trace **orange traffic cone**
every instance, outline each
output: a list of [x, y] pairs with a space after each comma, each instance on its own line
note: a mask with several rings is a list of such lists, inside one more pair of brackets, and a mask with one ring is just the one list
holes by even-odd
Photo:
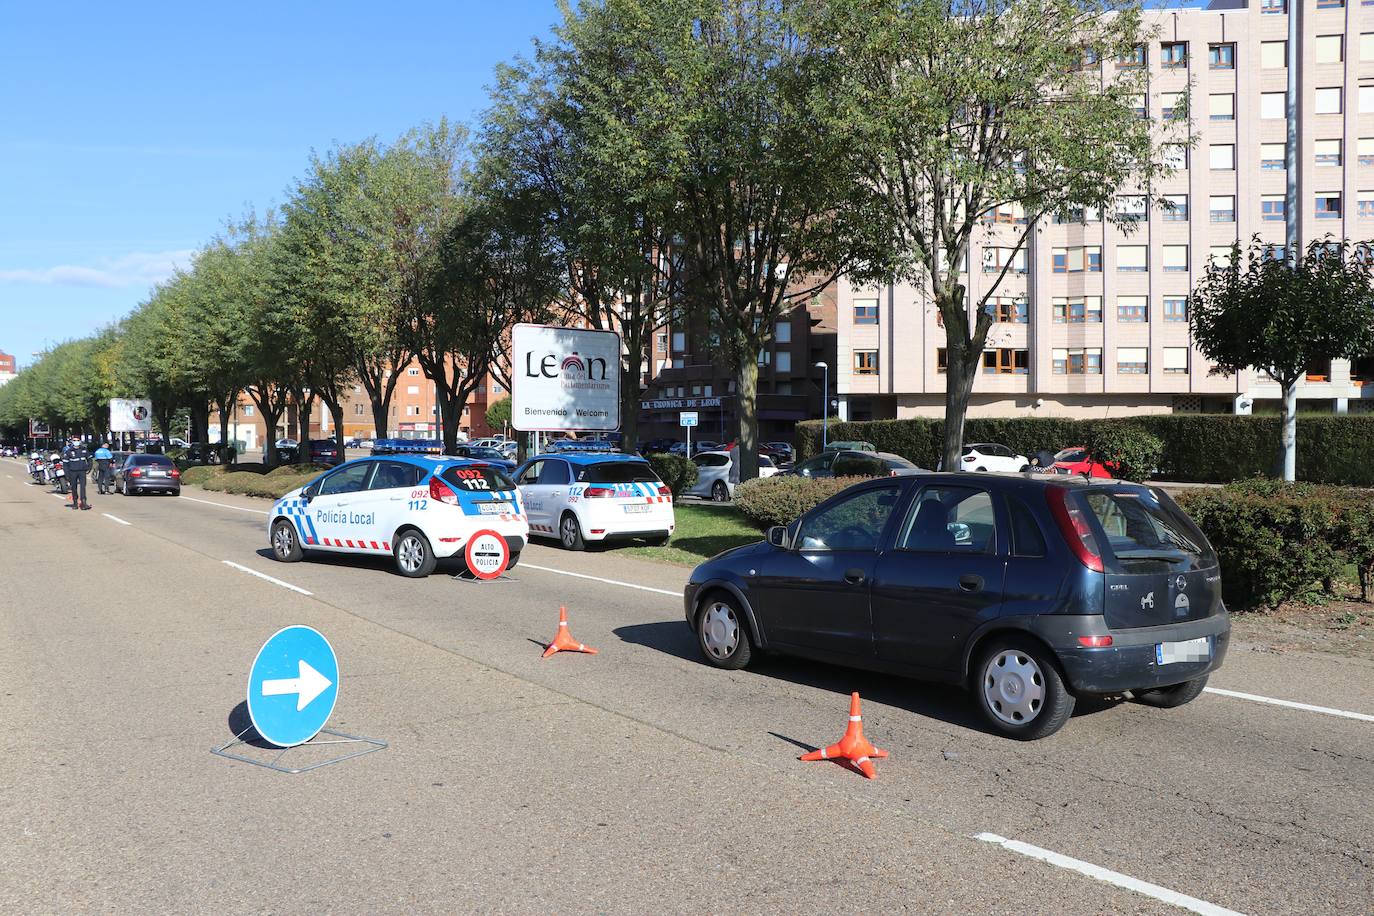
[[597, 650], [579, 642], [573, 639], [568, 629], [566, 606], [560, 606], [560, 618], [557, 633], [554, 639], [547, 647], [542, 657], [546, 658], [560, 651], [582, 652], [588, 654], [597, 654]]
[[848, 761], [866, 777], [872, 779], [876, 778], [876, 772], [871, 760], [888, 757], [888, 752], [876, 748], [864, 737], [859, 693], [855, 692], [851, 696], [849, 722], [844, 736], [836, 743], [824, 748], [801, 755], [799, 759], [803, 761], [842, 759]]

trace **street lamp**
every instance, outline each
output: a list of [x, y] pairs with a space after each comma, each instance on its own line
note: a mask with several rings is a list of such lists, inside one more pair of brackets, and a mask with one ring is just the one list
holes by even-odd
[[828, 363], [824, 361], [817, 361], [814, 366], [823, 370], [823, 391], [822, 404], [823, 426], [823, 451], [828, 445], [828, 367]]

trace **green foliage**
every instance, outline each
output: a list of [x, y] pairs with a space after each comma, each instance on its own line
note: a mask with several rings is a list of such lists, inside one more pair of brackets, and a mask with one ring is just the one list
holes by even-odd
[[511, 422], [511, 399], [507, 397], [502, 399], [489, 403], [485, 414], [485, 418], [487, 426], [494, 429], [502, 429]]
[[807, 478], [785, 474], [743, 482], [735, 488], [734, 503], [739, 512], [763, 529], [776, 525], [786, 525], [826, 499], [864, 478]]
[[696, 483], [698, 476], [698, 469], [691, 460], [683, 456], [660, 453], [648, 456], [647, 460], [652, 468], [662, 481], [669, 486], [676, 501], [685, 493]]
[[1180, 494], [1177, 501], [1202, 529], [1217, 552], [1221, 565], [1224, 595], [1229, 607], [1242, 610], [1258, 607], [1275, 607], [1288, 600], [1322, 594], [1346, 563], [1355, 566], [1367, 599], [1374, 562], [1374, 496], [1369, 490], [1259, 480], [1236, 483], [1221, 489], [1195, 490]]
[[1161, 439], [1135, 423], [1119, 421], [1096, 423], [1089, 431], [1086, 444], [1095, 461], [1114, 468], [1114, 476], [1124, 480], [1141, 481], [1151, 476], [1158, 468], [1165, 445]]
[[219, 491], [239, 495], [276, 499], [314, 479], [318, 472], [311, 471], [287, 474], [283, 473], [264, 474], [251, 471], [232, 470], [209, 476], [199, 484], [207, 490]]
[[182, 482], [186, 485], [198, 485], [203, 486], [212, 478], [220, 476], [227, 472], [224, 465], [203, 465], [185, 468], [182, 472]]

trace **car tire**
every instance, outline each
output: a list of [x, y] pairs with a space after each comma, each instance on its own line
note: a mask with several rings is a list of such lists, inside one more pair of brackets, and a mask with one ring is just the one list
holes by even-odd
[[412, 578], [423, 578], [429, 576], [437, 566], [437, 559], [426, 536], [416, 528], [407, 528], [400, 533], [394, 542], [393, 553], [397, 570], [401, 575]]
[[299, 537], [293, 524], [288, 519], [279, 519], [272, 525], [271, 544], [274, 558], [281, 562], [298, 562], [303, 558], [304, 553], [300, 543]]
[[1076, 698], [1067, 690], [1051, 652], [1032, 638], [1011, 636], [994, 640], [980, 656], [972, 684], [977, 702], [987, 721], [998, 734], [1018, 740], [1037, 740], [1056, 733], [1071, 718]]
[[727, 502], [729, 499], [729, 490], [727, 484], [723, 481], [718, 480], [712, 485], [711, 494], [712, 500], [716, 502]]
[[747, 622], [737, 599], [727, 593], [717, 591], [707, 595], [697, 615], [695, 627], [699, 647], [707, 662], [716, 667], [728, 670], [737, 670], [746, 667], [753, 658], [754, 650]]
[[581, 551], [585, 549], [585, 543], [578, 519], [573, 512], [565, 512], [560, 519], [559, 528], [559, 541], [564, 549], [575, 551]]
[[1019, 473], [1028, 473], [1033, 471], [1033, 467], [1029, 464], [1025, 464], [1020, 468]]
[[517, 551], [510, 553], [506, 569], [509, 570], [517, 566], [521, 553]]
[[1134, 698], [1142, 704], [1158, 708], [1169, 709], [1176, 708], [1186, 704], [1197, 698], [1203, 691], [1208, 680], [1208, 674], [1198, 678], [1174, 685], [1138, 691], [1133, 691]]
[[976, 472], [986, 472], [987, 468], [983, 466], [980, 466], [976, 468], [975, 469]]

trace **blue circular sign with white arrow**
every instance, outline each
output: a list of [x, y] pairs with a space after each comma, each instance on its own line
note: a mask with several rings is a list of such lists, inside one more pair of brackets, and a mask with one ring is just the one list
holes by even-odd
[[248, 711], [254, 728], [264, 740], [281, 747], [291, 747], [309, 741], [322, 729], [332, 712], [337, 698], [339, 675], [336, 656], [327, 639], [315, 629], [301, 624], [283, 628], [271, 636], [261, 648], [250, 671], [247, 698]]

